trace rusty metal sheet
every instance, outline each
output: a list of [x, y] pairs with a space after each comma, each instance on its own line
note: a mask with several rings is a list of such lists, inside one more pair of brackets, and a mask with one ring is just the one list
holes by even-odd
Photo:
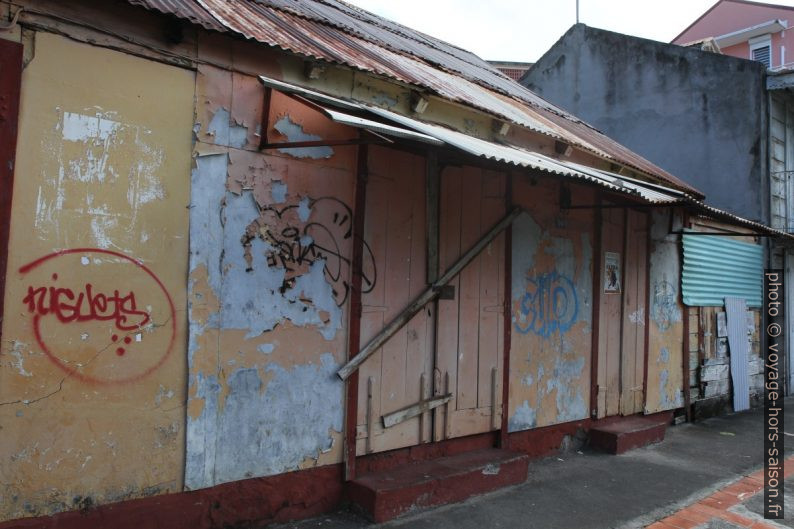
[[562, 140], [604, 158], [654, 176], [698, 196], [702, 194], [684, 182], [612, 140], [574, 116], [551, 104], [489, 66], [480, 58], [469, 52], [346, 4], [332, 0], [289, 2], [282, 0], [233, 1], [223, 0], [127, 0], [134, 4], [189, 20], [208, 29], [234, 33], [294, 53], [371, 72], [431, 91], [448, 100], [466, 104], [553, 138]]
[[171, 14], [189, 21], [210, 30], [219, 31], [226, 31], [227, 28], [217, 21], [200, 5], [194, 2], [182, 0], [127, 0], [131, 4], [136, 5], [155, 10], [165, 14]]

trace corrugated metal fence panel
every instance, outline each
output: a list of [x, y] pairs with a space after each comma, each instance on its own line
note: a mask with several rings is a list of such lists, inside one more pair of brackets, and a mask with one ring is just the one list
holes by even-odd
[[761, 307], [763, 279], [762, 246], [731, 240], [727, 237], [683, 234], [684, 262], [682, 277], [683, 303], [689, 306], [721, 306], [726, 297], [736, 297], [743, 298], [748, 306]]
[[726, 297], [724, 301], [726, 309], [730, 358], [730, 367], [733, 385], [733, 400], [734, 412], [749, 409], [748, 341], [746, 309], [745, 300], [741, 298]]

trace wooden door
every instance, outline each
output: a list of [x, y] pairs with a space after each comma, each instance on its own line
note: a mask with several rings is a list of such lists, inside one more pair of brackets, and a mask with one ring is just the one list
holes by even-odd
[[598, 387], [597, 414], [599, 418], [620, 414], [627, 415], [643, 411], [645, 390], [644, 385], [645, 342], [647, 318], [646, 310], [647, 290], [647, 252], [648, 222], [646, 213], [616, 208], [605, 208], [602, 212], [601, 249], [599, 283], [594, 287], [600, 289], [598, 351]]
[[[502, 353], [504, 345], [504, 233], [497, 238], [450, 283], [451, 287], [437, 304], [435, 391], [436, 395], [451, 394], [452, 398], [447, 405], [436, 409], [434, 416], [434, 439], [438, 440], [490, 431], [500, 427], [501, 408]], [[470, 167], [458, 168], [448, 167], [441, 174], [440, 232], [439, 261], [442, 274], [505, 214], [505, 175]]]
[[[364, 282], [362, 289], [361, 345], [365, 344], [426, 288], [426, 245], [425, 158], [385, 148], [370, 148], [365, 223]], [[357, 423], [357, 454], [384, 451], [417, 444], [430, 439], [430, 414], [403, 421], [388, 428], [383, 427], [383, 416], [419, 402], [422, 397], [422, 379], [425, 378], [424, 397], [430, 397], [433, 369], [433, 305], [428, 305], [359, 368], [359, 385]]]
[[624, 287], [622, 317], [621, 392], [620, 414], [627, 415], [642, 412], [644, 403], [644, 382], [646, 306], [647, 292], [647, 214], [632, 210], [628, 210], [625, 249], [625, 258]]
[[619, 274], [622, 270], [623, 243], [625, 227], [623, 210], [615, 208], [604, 208], [602, 212], [600, 271], [598, 283], [593, 286], [600, 289], [598, 349], [598, 418], [619, 414], [620, 396], [620, 364], [622, 301], [623, 286], [616, 288], [607, 286], [607, 266], [613, 264], [616, 258], [620, 265]]

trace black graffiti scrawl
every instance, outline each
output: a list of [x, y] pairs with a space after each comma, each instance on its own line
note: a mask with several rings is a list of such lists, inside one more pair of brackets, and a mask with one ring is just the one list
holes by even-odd
[[[241, 241], [244, 247], [246, 261], [250, 270], [252, 266], [251, 244], [253, 240], [259, 238], [268, 244], [267, 261], [270, 267], [283, 268], [286, 272], [280, 289], [282, 293], [293, 287], [297, 277], [307, 273], [312, 264], [320, 260], [324, 261], [324, 273], [332, 289], [337, 305], [342, 306], [349, 297], [350, 287], [352, 244], [352, 228], [353, 216], [351, 208], [342, 201], [333, 197], [305, 198], [297, 203], [284, 206], [270, 205], [260, 209], [260, 215], [248, 225]], [[377, 278], [375, 260], [369, 245], [364, 241], [362, 273], [362, 293], [368, 293], [374, 288]]]

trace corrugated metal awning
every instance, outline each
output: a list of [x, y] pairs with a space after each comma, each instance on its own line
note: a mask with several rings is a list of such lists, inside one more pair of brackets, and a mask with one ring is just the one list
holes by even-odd
[[734, 297], [743, 298], [748, 306], [760, 308], [762, 301], [763, 263], [762, 257], [763, 253], [761, 245], [726, 239], [725, 237], [686, 233], [682, 235], [684, 254], [684, 262], [682, 274], [682, 291], [684, 304], [690, 306], [722, 306], [726, 297]]
[[633, 193], [632, 191], [604, 175], [577, 170], [563, 162], [558, 161], [536, 152], [513, 146], [499, 144], [485, 140], [437, 125], [427, 123], [378, 107], [365, 107], [372, 113], [412, 129], [437, 138], [447, 144], [474, 156], [519, 167], [526, 167], [572, 178], [581, 179], [594, 183], [618, 192]]
[[[512, 145], [500, 144], [482, 139], [438, 125], [425, 122], [382, 108], [342, 99], [293, 84], [261, 76], [264, 86], [305, 99], [319, 106], [321, 111], [331, 119], [349, 125], [437, 145], [446, 145], [476, 157], [516, 167], [526, 167], [593, 184], [631, 197], [643, 203], [659, 206], [682, 205], [701, 215], [748, 227], [758, 234], [793, 239], [792, 235], [707, 205], [683, 191], [660, 184], [640, 180], [566, 160], [553, 159], [543, 154]], [[373, 119], [386, 120], [390, 125]], [[374, 119], [363, 118], [358, 115], [365, 115]]]
[[[381, 108], [344, 100], [292, 84], [262, 76], [259, 77], [265, 86], [290, 94], [296, 95], [307, 99], [322, 106], [322, 110], [330, 119], [345, 120], [347, 125], [366, 128], [377, 126], [396, 128], [389, 125], [378, 123], [368, 119], [341, 113], [327, 107], [337, 107], [348, 111], [372, 115], [400, 126], [399, 131], [411, 131], [419, 135], [416, 139], [427, 142], [428, 138], [434, 141], [436, 145], [449, 145], [474, 156], [519, 167], [527, 167], [571, 178], [584, 180], [607, 188], [613, 191], [624, 193], [642, 199], [643, 195], [635, 184], [627, 183], [620, 176], [579, 165], [575, 168], [572, 164], [552, 159], [542, 154], [513, 146], [498, 144], [443, 127], [418, 120]], [[681, 193], [671, 189], [671, 197]]]
[[393, 126], [377, 122], [324, 107], [322, 107], [323, 113], [332, 120], [341, 124], [373, 131], [395, 137], [418, 141], [435, 145], [444, 145], [444, 141], [431, 136], [403, 128]]

